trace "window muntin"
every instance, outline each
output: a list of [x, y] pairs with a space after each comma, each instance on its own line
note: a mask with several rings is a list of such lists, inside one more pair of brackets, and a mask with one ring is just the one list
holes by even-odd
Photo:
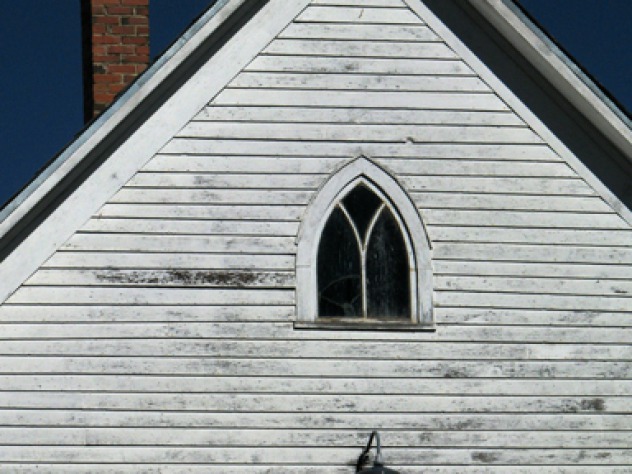
[[368, 320], [397, 321], [411, 320], [411, 271], [408, 255], [408, 247], [401, 225], [388, 201], [377, 194], [368, 183], [359, 182], [342, 198], [337, 201], [322, 231], [317, 254], [318, 316], [325, 319], [336, 318], [348, 318]]

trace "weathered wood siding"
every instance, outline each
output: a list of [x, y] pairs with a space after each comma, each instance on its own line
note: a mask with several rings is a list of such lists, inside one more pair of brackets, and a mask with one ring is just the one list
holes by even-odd
[[[78, 472], [349, 473], [372, 428], [381, 430], [386, 462], [404, 473], [447, 472], [629, 472], [632, 461], [632, 229], [494, 91], [400, 0], [316, 0], [277, 38], [0, 308], [0, 472]], [[361, 153], [373, 158], [398, 178], [419, 208], [432, 242], [436, 333], [395, 333], [294, 330], [296, 235], [307, 204], [332, 171]]]

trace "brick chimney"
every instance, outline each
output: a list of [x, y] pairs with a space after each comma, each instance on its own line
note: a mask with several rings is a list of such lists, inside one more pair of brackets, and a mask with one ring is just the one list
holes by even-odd
[[83, 48], [84, 114], [84, 120], [88, 122], [98, 115], [112, 102], [116, 95], [146, 69], [149, 63], [149, 0], [81, 0]]

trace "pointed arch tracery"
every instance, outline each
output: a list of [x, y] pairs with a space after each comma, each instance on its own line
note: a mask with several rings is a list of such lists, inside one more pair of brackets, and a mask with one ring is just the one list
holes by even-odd
[[427, 327], [432, 325], [432, 277], [429, 241], [417, 209], [397, 181], [381, 167], [366, 157], [359, 157], [346, 165], [331, 176], [309, 205], [298, 236], [297, 262], [297, 310], [299, 322], [315, 323], [348, 322], [413, 324]]

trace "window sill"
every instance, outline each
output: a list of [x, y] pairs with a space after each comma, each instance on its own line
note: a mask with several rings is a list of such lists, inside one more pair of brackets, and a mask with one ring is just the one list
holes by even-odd
[[348, 331], [376, 331], [383, 332], [387, 331], [398, 332], [436, 332], [436, 326], [432, 325], [425, 325], [417, 323], [391, 322], [366, 322], [362, 321], [356, 322], [336, 320], [334, 321], [320, 321], [316, 322], [310, 321], [295, 321], [293, 326], [295, 330], [325, 330]]

